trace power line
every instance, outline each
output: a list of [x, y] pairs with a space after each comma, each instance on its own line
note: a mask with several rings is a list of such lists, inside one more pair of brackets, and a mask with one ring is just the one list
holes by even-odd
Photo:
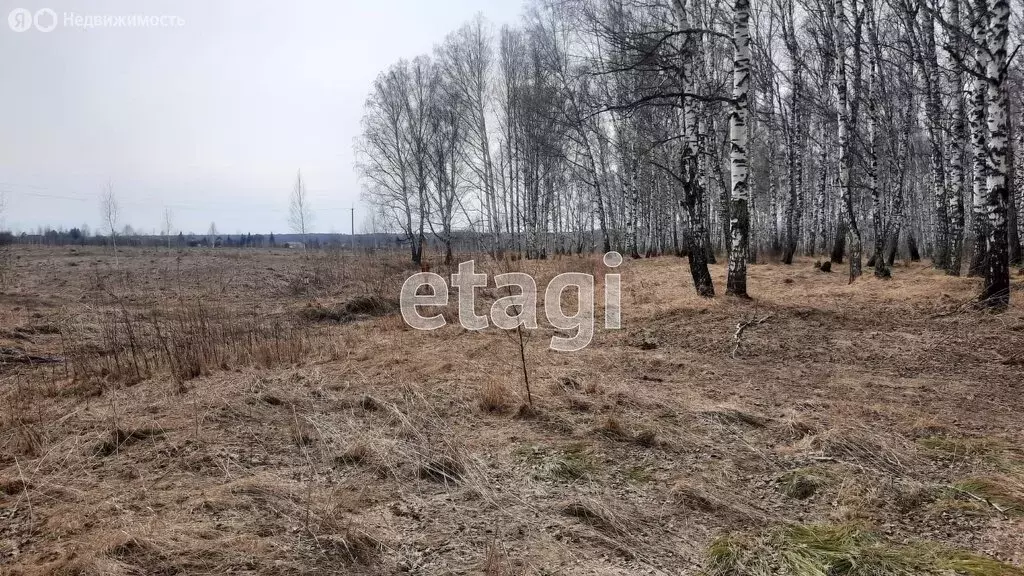
[[[237, 211], [281, 211], [285, 210], [284, 204], [253, 204], [245, 199], [240, 198], [235, 201], [226, 201], [203, 205], [161, 202], [161, 206], [179, 210], [207, 212], [225, 208]], [[98, 202], [101, 197], [84, 197], [6, 189], [0, 189], [0, 191], [16, 196], [86, 202]], [[118, 198], [118, 204], [141, 207], [152, 207], [154, 203], [146, 201]], [[347, 207], [321, 207], [314, 210], [321, 212], [349, 211]]]

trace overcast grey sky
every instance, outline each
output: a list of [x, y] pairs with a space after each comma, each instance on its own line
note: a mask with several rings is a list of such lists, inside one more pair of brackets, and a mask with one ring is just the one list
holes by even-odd
[[[302, 170], [316, 213], [316, 232], [349, 232], [349, 208], [356, 202], [356, 229], [360, 227], [359, 186], [353, 167], [352, 149], [368, 88], [377, 74], [395, 60], [428, 52], [448, 33], [480, 11], [496, 26], [517, 21], [522, 7], [518, 0], [221, 0], [135, 1], [0, 0], [4, 21], [0, 25], [0, 187], [7, 197], [6, 225], [17, 230], [34, 230], [38, 225], [100, 227], [99, 197], [109, 178], [121, 204], [121, 221], [144, 231], [160, 230], [164, 206], [173, 208], [175, 228], [204, 233], [213, 220], [222, 233], [287, 231], [287, 197], [298, 169]], [[73, 26], [73, 17], [134, 15], [179, 17], [183, 25], [125, 28]], [[53, 10], [57, 15], [56, 29], [14, 31], [9, 15], [17, 8]]]

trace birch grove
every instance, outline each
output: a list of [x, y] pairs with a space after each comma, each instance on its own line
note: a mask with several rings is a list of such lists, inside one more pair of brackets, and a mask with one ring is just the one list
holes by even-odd
[[380, 208], [417, 264], [432, 250], [449, 263], [457, 251], [483, 250], [497, 257], [549, 258], [565, 254], [616, 251], [633, 258], [669, 255], [687, 258], [691, 289], [708, 298], [716, 294], [712, 264], [726, 261], [725, 294], [757, 297], [757, 287], [746, 282], [750, 264], [772, 261], [799, 266], [801, 257], [844, 264], [850, 283], [860, 278], [863, 258], [880, 280], [899, 274], [899, 262], [925, 260], [943, 273], [981, 278], [980, 301], [999, 310], [1009, 302], [1012, 266], [1020, 266], [1024, 135], [1012, 130], [1024, 117], [1024, 102], [1010, 89], [1023, 81], [1016, 54], [1021, 32], [1007, 0], [637, 0], [531, 0], [518, 24], [498, 28], [479, 15], [439, 42], [431, 55], [411, 55], [382, 72], [369, 91], [357, 150], [365, 198]]

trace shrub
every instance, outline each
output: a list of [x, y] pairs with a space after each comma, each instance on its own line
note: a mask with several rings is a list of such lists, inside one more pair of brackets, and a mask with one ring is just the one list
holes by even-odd
[[311, 347], [311, 333], [306, 329], [290, 326], [276, 319], [214, 307], [197, 298], [180, 300], [173, 306], [155, 304], [147, 310], [133, 311], [122, 302], [92, 315], [70, 318], [60, 327], [65, 353], [76, 379], [87, 381], [106, 381], [120, 383], [135, 383], [162, 371], [169, 372], [179, 384], [215, 370], [247, 365], [264, 367], [298, 362]]

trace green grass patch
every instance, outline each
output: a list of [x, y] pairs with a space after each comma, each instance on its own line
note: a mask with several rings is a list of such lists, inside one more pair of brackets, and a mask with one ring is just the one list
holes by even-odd
[[802, 500], [808, 498], [817, 492], [825, 484], [827, 480], [824, 474], [813, 468], [800, 468], [785, 473], [778, 478], [777, 483], [777, 487], [782, 493], [791, 498]]
[[1019, 479], [1006, 476], [991, 476], [970, 478], [953, 484], [954, 491], [958, 497], [972, 500], [976, 502], [988, 504], [995, 511], [1008, 515], [1024, 515], [1024, 483]]
[[524, 458], [532, 470], [532, 474], [536, 479], [568, 482], [573, 482], [591, 477], [598, 468], [590, 450], [584, 444], [571, 444], [558, 449], [549, 449], [532, 445], [520, 448], [517, 453]]
[[917, 443], [933, 456], [956, 459], [972, 459], [990, 462], [1004, 468], [1008, 468], [1020, 463], [1024, 456], [1021, 448], [1012, 443], [1002, 439], [989, 437], [960, 437], [941, 435], [935, 435], [916, 439]]
[[892, 543], [854, 523], [833, 525], [790, 525], [754, 535], [732, 534], [718, 538], [708, 547], [705, 570], [708, 576], [887, 576], [941, 576], [955, 573], [970, 576], [1024, 576], [1024, 571], [1017, 567], [965, 551], [950, 548], [931, 542], [904, 544]]

